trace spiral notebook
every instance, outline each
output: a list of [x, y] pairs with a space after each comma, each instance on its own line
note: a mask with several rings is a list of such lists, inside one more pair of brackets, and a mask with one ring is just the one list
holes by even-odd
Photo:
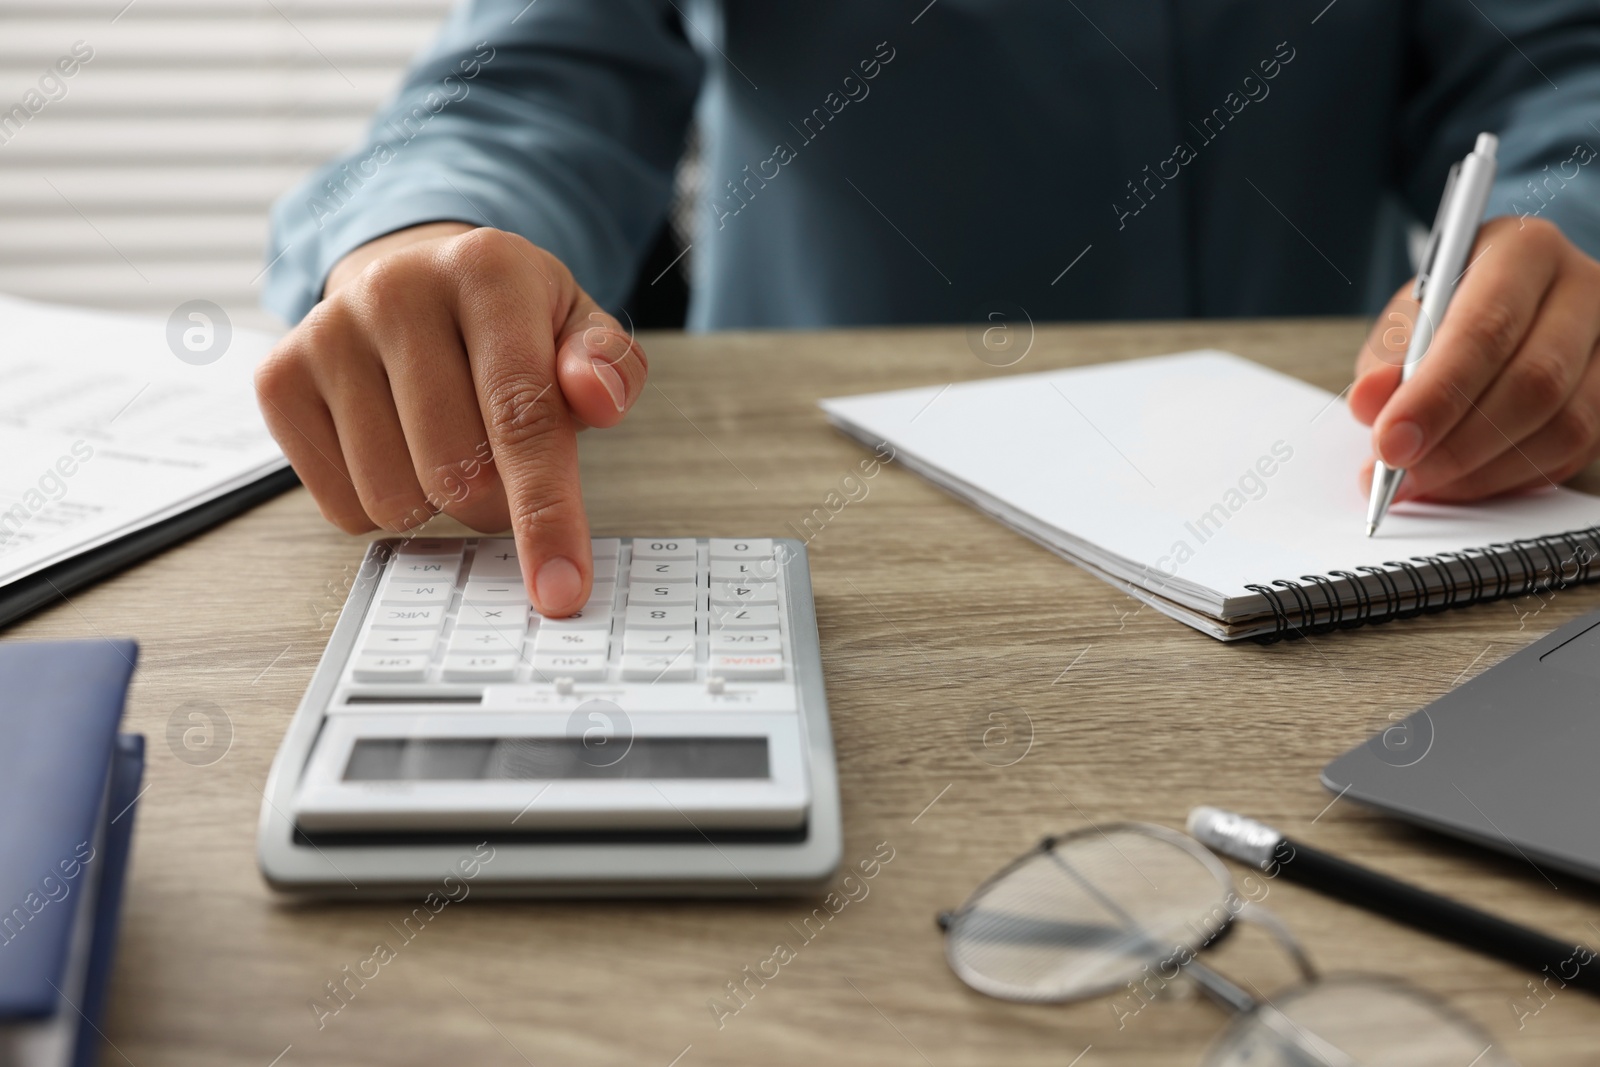
[[1365, 537], [1366, 497], [1357, 481], [1360, 465], [1370, 453], [1370, 431], [1354, 421], [1340, 397], [1225, 352], [1200, 351], [1080, 368], [826, 400], [820, 405], [834, 425], [869, 446], [894, 448], [895, 460], [1164, 613], [1220, 640], [1294, 636], [1549, 590], [1600, 578], [1600, 498], [1553, 486], [1470, 506], [1406, 503], [1395, 505], [1374, 539]]

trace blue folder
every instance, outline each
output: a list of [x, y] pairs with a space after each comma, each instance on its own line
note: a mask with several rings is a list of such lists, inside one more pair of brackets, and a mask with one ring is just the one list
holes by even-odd
[[[80, 1015], [73, 1063], [88, 1065], [98, 1047], [96, 1032], [104, 1008], [119, 907], [144, 756], [143, 737], [117, 735], [126, 692], [138, 655], [133, 640], [96, 640], [0, 643], [0, 1022], [37, 1021], [67, 1010]], [[81, 893], [94, 892], [94, 909], [82, 917], [91, 927], [87, 981], [76, 992], [63, 986]]]

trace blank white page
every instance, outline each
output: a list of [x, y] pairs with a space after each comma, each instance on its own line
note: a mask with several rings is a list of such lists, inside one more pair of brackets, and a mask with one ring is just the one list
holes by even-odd
[[1570, 531], [1600, 524], [1600, 499], [1557, 487], [1469, 506], [1396, 504], [1374, 539], [1365, 537], [1366, 498], [1358, 482], [1361, 464], [1370, 453], [1370, 434], [1332, 394], [1227, 353], [1203, 351], [1067, 370], [827, 400], [821, 404], [830, 417], [915, 458], [1076, 540], [1127, 561], [1127, 575], [1185, 601], [1183, 586], [1209, 590], [1219, 599], [1247, 597], [1249, 585]]

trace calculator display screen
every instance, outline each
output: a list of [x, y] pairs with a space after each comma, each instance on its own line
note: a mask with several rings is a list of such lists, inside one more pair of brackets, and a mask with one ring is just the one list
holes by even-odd
[[599, 745], [581, 738], [364, 738], [356, 740], [343, 775], [344, 781], [453, 781], [621, 779], [769, 779], [768, 740], [764, 738], [651, 738], [613, 739]]

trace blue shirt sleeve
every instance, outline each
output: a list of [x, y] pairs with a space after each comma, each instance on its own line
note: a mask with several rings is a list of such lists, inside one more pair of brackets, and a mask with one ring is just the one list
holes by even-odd
[[272, 212], [264, 306], [293, 324], [319, 300], [327, 273], [346, 253], [386, 233], [429, 221], [455, 220], [517, 232], [560, 258], [598, 303], [612, 308], [624, 299], [669, 205], [673, 178], [702, 78], [704, 64], [685, 38], [671, 0], [469, 0], [455, 7], [434, 44], [410, 68], [396, 96], [375, 117], [362, 143], [318, 170], [276, 202]]
[[1600, 258], [1600, 168], [1595, 162], [1600, 141], [1600, 62], [1600, 8], [1580, 0], [1424, 0], [1416, 5], [1412, 32], [1419, 69], [1418, 87], [1400, 120], [1398, 148], [1404, 194], [1419, 218], [1431, 223], [1449, 166], [1470, 151], [1478, 132], [1496, 133], [1500, 139], [1498, 174], [1486, 215], [1540, 217], [1556, 223], [1571, 241], [1592, 257]]

